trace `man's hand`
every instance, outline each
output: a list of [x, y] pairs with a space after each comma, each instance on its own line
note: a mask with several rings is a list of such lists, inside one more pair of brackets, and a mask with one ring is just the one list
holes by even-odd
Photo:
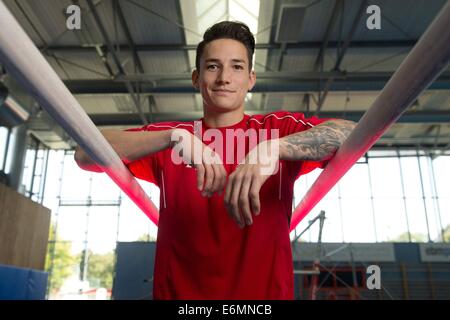
[[[201, 191], [203, 196], [211, 197], [215, 191], [216, 192], [221, 193], [225, 186], [227, 177], [227, 173], [223, 165], [222, 160], [219, 155], [201, 141], [198, 137], [183, 129], [177, 129], [172, 132], [171, 139], [173, 143], [172, 161], [180, 163], [183, 162], [188, 165], [193, 166], [196, 170], [197, 184], [197, 188]], [[181, 156], [181, 160], [177, 156]]]
[[226, 208], [231, 218], [236, 221], [241, 228], [245, 226], [253, 224], [252, 213], [256, 216], [260, 213], [260, 202], [259, 193], [262, 186], [269, 177], [278, 171], [279, 155], [278, 149], [279, 143], [278, 139], [263, 141], [256, 147], [248, 153], [244, 161], [240, 163], [232, 174], [230, 174], [225, 192], [224, 201]]

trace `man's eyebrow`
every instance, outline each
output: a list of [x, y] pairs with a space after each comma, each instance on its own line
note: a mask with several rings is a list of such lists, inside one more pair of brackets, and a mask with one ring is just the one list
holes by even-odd
[[[210, 59], [205, 59], [205, 62], [216, 62], [220, 63], [221, 61], [220, 59], [214, 58], [208, 58]], [[246, 61], [242, 59], [231, 59], [232, 62], [239, 63], [246, 63]]]
[[210, 59], [205, 59], [205, 62], [220, 62], [220, 60], [218, 59], [212, 58], [208, 58]]

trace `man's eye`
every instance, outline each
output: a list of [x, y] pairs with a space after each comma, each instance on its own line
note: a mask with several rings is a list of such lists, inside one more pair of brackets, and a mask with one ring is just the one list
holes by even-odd
[[207, 68], [209, 70], [214, 70], [218, 68], [218, 66], [216, 65], [208, 65]]
[[243, 70], [244, 69], [243, 66], [239, 65], [235, 65], [234, 68], [239, 70]]

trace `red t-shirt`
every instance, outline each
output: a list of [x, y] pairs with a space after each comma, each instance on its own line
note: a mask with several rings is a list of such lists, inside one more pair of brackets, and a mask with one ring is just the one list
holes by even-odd
[[[305, 161], [280, 161], [279, 171], [267, 179], [260, 191], [261, 210], [259, 215], [253, 218], [253, 224], [242, 229], [229, 217], [225, 209], [222, 195], [214, 194], [211, 198], [203, 197], [196, 187], [195, 169], [183, 164], [174, 164], [171, 160], [171, 148], [132, 162], [127, 165], [130, 170], [136, 177], [156, 184], [160, 189], [160, 211], [153, 285], [155, 299], [293, 299], [294, 295], [293, 265], [289, 234], [289, 222], [292, 211], [293, 187], [297, 177], [319, 167], [323, 167], [325, 163]], [[306, 119], [303, 114], [280, 111], [264, 115], [244, 116], [243, 120], [232, 126], [224, 128], [216, 128], [225, 134], [226, 129], [278, 129], [280, 137], [309, 129], [325, 120], [314, 117]], [[167, 130], [173, 128], [184, 128], [193, 133], [194, 122], [166, 122], [147, 125], [136, 130]], [[226, 164], [224, 159], [224, 166], [229, 175], [237, 164]], [[203, 133], [208, 128], [202, 120]]]

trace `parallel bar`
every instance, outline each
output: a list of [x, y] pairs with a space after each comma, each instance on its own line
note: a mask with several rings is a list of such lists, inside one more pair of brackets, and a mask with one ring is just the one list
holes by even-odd
[[298, 224], [331, 189], [359, 158], [363, 156], [381, 136], [401, 115], [431, 83], [442, 71], [446, 69], [450, 61], [450, 2], [447, 2], [441, 11], [383, 89], [371, 107], [364, 115], [348, 138], [339, 149], [334, 157], [329, 163], [302, 200], [293, 213], [290, 226], [291, 232]]
[[70, 135], [87, 153], [136, 204], [157, 226], [159, 214], [157, 209], [106, 140], [101, 134], [76, 100], [26, 34], [2, 1], [0, 1], [0, 60], [6, 67], [9, 72], [39, 103]]

